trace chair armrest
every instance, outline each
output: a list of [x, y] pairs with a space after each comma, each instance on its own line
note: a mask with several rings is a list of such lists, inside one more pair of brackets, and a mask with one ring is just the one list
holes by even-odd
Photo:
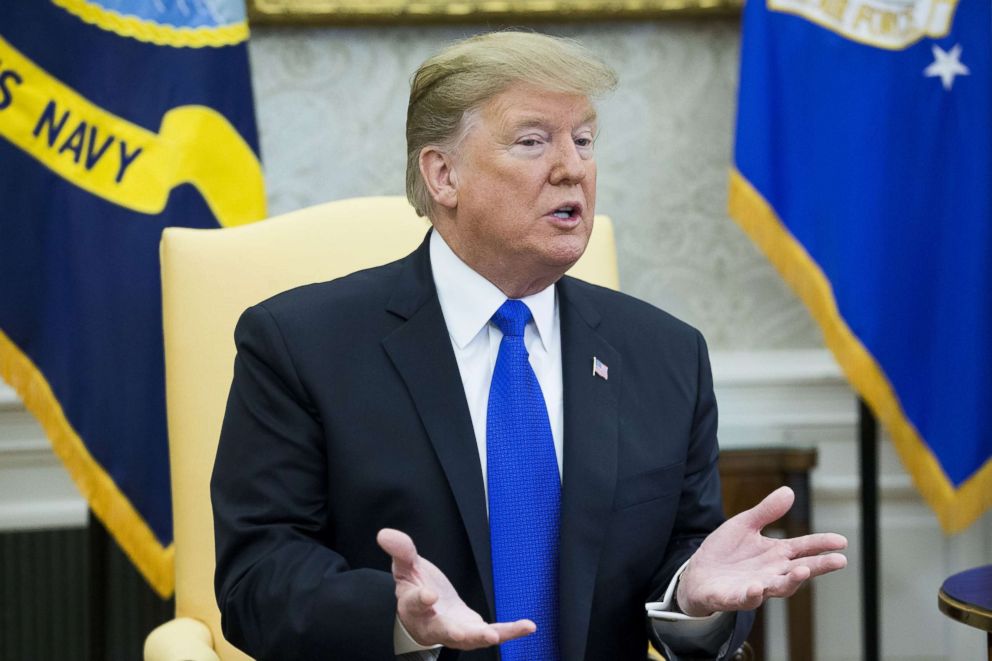
[[147, 636], [144, 646], [144, 661], [221, 661], [213, 648], [212, 636], [208, 627], [198, 620], [190, 618], [177, 618], [158, 626]]

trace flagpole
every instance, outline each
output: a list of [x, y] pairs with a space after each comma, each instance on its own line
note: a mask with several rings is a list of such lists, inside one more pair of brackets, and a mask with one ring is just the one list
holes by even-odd
[[879, 575], [878, 532], [879, 525], [878, 502], [877, 420], [864, 400], [859, 397], [859, 438], [861, 497], [862, 606], [863, 626], [863, 648], [865, 661], [877, 661], [881, 658], [879, 640]]

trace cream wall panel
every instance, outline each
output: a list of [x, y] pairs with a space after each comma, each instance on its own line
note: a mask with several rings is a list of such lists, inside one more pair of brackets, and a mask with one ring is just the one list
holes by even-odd
[[[734, 18], [538, 26], [543, 31], [578, 38], [620, 72], [620, 88], [600, 102], [599, 177], [598, 210], [615, 217], [623, 290], [662, 307], [701, 328], [714, 349], [819, 348], [820, 335], [800, 305], [751, 242], [725, 215], [727, 175], [731, 155], [739, 48], [738, 23]], [[403, 194], [405, 159], [405, 113], [410, 77], [421, 61], [449, 41], [481, 30], [476, 26], [462, 27], [305, 28], [257, 27], [252, 34], [250, 51], [263, 161], [273, 214], [328, 200], [361, 195]]]
[[87, 507], [71, 479], [51, 450], [51, 446], [35, 419], [28, 413], [10, 388], [0, 379], [0, 530], [27, 530], [49, 528], [80, 527], [86, 524]]

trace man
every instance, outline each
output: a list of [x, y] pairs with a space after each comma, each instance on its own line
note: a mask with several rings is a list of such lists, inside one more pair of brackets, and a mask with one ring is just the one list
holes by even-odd
[[[843, 537], [826, 534], [794, 540], [766, 540], [759, 530], [789, 509], [792, 492], [780, 489], [756, 508], [723, 524], [717, 471], [716, 410], [705, 344], [697, 331], [635, 299], [562, 276], [585, 250], [594, 219], [596, 115], [590, 99], [615, 85], [614, 73], [573, 42], [509, 31], [459, 42], [424, 63], [413, 79], [408, 112], [408, 198], [434, 225], [420, 249], [401, 261], [334, 281], [292, 290], [247, 310], [235, 331], [239, 354], [212, 482], [218, 556], [216, 584], [226, 638], [259, 659], [390, 659], [405, 652], [461, 660], [643, 659], [649, 632], [670, 655], [716, 656], [733, 651], [747, 633], [751, 610], [769, 596], [790, 596], [806, 578], [844, 566]], [[649, 626], [644, 603], [662, 599], [669, 623]]]

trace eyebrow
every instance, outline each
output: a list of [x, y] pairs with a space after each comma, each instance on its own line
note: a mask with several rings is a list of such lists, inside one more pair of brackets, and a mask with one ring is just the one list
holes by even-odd
[[[515, 130], [531, 128], [542, 128], [548, 125], [545, 118], [537, 116], [525, 116], [516, 121], [506, 122], [506, 127]], [[595, 109], [591, 109], [589, 113], [577, 124], [580, 126], [594, 122], [598, 118]]]

